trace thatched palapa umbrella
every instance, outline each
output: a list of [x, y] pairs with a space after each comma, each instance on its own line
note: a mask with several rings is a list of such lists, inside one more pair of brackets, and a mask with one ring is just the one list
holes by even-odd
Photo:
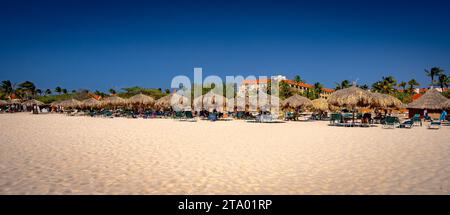
[[75, 99], [70, 99], [62, 101], [56, 104], [63, 107], [71, 107], [69, 108], [79, 107], [81, 106], [81, 102]]
[[336, 91], [331, 94], [327, 100], [328, 103], [332, 105], [340, 107], [344, 107], [354, 109], [358, 107], [365, 107], [370, 106], [372, 101], [372, 97], [371, 93], [358, 87], [354, 86], [351, 87], [339, 90]]
[[446, 102], [442, 104], [442, 108], [445, 109], [450, 110], [450, 99], [446, 99], [448, 100]]
[[398, 99], [390, 95], [378, 93], [372, 93], [372, 101], [371, 103], [373, 107], [378, 107], [384, 109], [399, 108], [403, 107], [403, 103]]
[[281, 102], [281, 106], [284, 108], [292, 108], [297, 109], [313, 107], [313, 104], [311, 100], [305, 97], [296, 94], [286, 99]]
[[0, 105], [7, 105], [9, 103], [7, 101], [1, 100], [0, 101]]
[[155, 102], [155, 107], [160, 108], [167, 109], [171, 108], [176, 111], [186, 110], [190, 109], [190, 105], [191, 106], [188, 98], [180, 94], [176, 93], [172, 93], [172, 94], [162, 97]]
[[21, 100], [19, 99], [12, 99], [8, 101], [8, 104], [21, 104]]
[[100, 107], [102, 104], [103, 103], [94, 98], [88, 98], [90, 99], [86, 99], [81, 102], [81, 105], [84, 107], [93, 108]]
[[223, 96], [222, 96], [211, 91], [206, 94], [195, 98], [193, 104], [197, 111], [202, 108], [204, 108], [208, 110], [209, 111], [213, 111], [214, 109], [217, 111], [221, 112], [225, 110], [225, 106], [227, 99]]
[[40, 101], [33, 99], [29, 100], [21, 103], [23, 104], [21, 105], [32, 106], [36, 105], [39, 106], [44, 105], [44, 103]]
[[373, 104], [373, 98], [372, 94], [368, 91], [367, 91], [355, 86], [351, 86], [351, 87], [339, 90], [336, 91], [331, 94], [327, 100], [327, 102], [331, 105], [335, 106], [348, 108], [352, 110], [353, 114], [352, 118], [353, 124], [355, 120], [355, 115], [354, 113], [356, 108], [365, 107], [367, 107]]
[[155, 101], [152, 97], [145, 95], [141, 93], [140, 93], [130, 97], [127, 101], [127, 102], [132, 104], [147, 105], [151, 105], [155, 103]]
[[424, 109], [435, 110], [439, 110], [443, 108], [443, 104], [449, 100], [440, 93], [440, 92], [435, 89], [430, 89], [423, 95], [415, 101], [412, 102], [408, 104], [407, 108], [410, 109]]
[[319, 99], [312, 100], [313, 106], [314, 109], [318, 111], [324, 112], [329, 110], [329, 105], [326, 99], [321, 98]]
[[127, 100], [117, 96], [109, 96], [111, 97], [107, 97], [102, 100], [102, 105], [107, 105], [118, 106], [127, 104]]

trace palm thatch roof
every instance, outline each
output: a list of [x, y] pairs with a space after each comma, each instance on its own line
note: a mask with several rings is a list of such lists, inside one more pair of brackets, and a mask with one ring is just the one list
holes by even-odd
[[8, 104], [21, 104], [21, 100], [19, 99], [12, 99], [8, 101]]
[[134, 104], [151, 105], [155, 103], [155, 100], [151, 97], [147, 95], [145, 95], [141, 93], [139, 93], [127, 99], [128, 103]]
[[155, 107], [160, 108], [165, 108], [167, 109], [171, 107], [176, 111], [190, 109], [190, 103], [188, 98], [180, 94], [176, 93], [172, 93], [172, 94], [162, 97], [155, 102]]
[[81, 102], [81, 105], [85, 107], [91, 107], [89, 108], [100, 107], [102, 104], [103, 103], [94, 98], [88, 98], [90, 99], [86, 99]]
[[359, 107], [366, 107], [370, 105], [371, 105], [372, 99], [371, 93], [358, 87], [354, 86], [347, 88], [335, 91], [335, 92], [331, 94], [327, 100], [328, 103], [335, 106], [342, 107], [352, 108]]
[[391, 108], [400, 108], [404, 107], [403, 103], [398, 99], [390, 95], [378, 93], [371, 93], [372, 95], [372, 102], [371, 102], [373, 107], [377, 107], [386, 109]]
[[320, 98], [318, 99], [312, 100], [313, 106], [314, 109], [318, 111], [325, 111], [329, 110], [329, 105], [326, 99]]
[[446, 102], [442, 104], [442, 108], [445, 109], [450, 110], [450, 99], [446, 99], [448, 100]]
[[114, 105], [114, 106], [118, 105], [122, 105], [127, 104], [127, 100], [117, 96], [109, 96], [111, 97], [107, 97], [102, 100], [102, 104], [105, 105]]
[[288, 107], [297, 109], [298, 108], [304, 108], [313, 107], [313, 104], [311, 100], [305, 97], [296, 94], [286, 99], [281, 102], [281, 106], [284, 108], [288, 108]]
[[79, 107], [81, 106], [81, 102], [75, 99], [67, 99], [69, 100], [65, 100], [57, 103], [57, 105], [64, 107]]
[[443, 104], [449, 100], [440, 93], [440, 92], [435, 89], [431, 89], [426, 92], [426, 93], [416, 100], [408, 104], [407, 108], [410, 109], [425, 109], [436, 110], [443, 109]]
[[3, 100], [0, 100], [0, 105], [4, 105], [8, 104], [8, 102]]
[[216, 110], [220, 112], [224, 110], [227, 99], [223, 96], [222, 96], [211, 91], [207, 93], [194, 99], [193, 104], [196, 109], [197, 110], [203, 108], [209, 111]]
[[21, 105], [32, 106], [36, 105], [39, 106], [44, 105], [44, 103], [40, 101], [33, 99], [29, 100], [21, 103], [23, 104]]

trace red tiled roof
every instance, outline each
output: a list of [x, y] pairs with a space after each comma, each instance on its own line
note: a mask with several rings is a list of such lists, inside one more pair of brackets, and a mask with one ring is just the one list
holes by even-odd
[[282, 81], [289, 84], [296, 85], [302, 87], [308, 88], [312, 88], [314, 87], [313, 85], [301, 82], [297, 82], [292, 80], [284, 80]]
[[421, 97], [423, 95], [421, 94], [414, 94], [412, 97], [413, 102], [414, 101]]
[[[284, 80], [282, 81], [288, 84], [294, 85], [307, 88], [314, 88], [314, 85], [309, 84], [301, 82], [297, 82], [292, 80]], [[268, 83], [272, 80], [270, 79], [260, 79], [256, 80], [245, 80], [241, 83], [246, 84], [253, 84]], [[323, 88], [324, 93], [325, 92], [329, 92], [330, 93], [336, 91], [333, 89], [327, 88]]]
[[321, 89], [325, 92], [331, 93], [335, 91], [334, 89], [325, 88]]

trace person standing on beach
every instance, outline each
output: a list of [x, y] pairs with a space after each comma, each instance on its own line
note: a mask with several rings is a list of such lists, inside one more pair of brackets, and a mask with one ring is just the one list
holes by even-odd
[[447, 114], [446, 110], [443, 110], [440, 117], [440, 121], [442, 122], [446, 120], [448, 114]]

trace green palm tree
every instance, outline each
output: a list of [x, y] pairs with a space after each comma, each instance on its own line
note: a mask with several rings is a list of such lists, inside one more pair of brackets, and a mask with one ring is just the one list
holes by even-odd
[[397, 82], [395, 78], [392, 76], [388, 76], [386, 77], [382, 77], [382, 80], [380, 81], [375, 82], [372, 86], [372, 90], [376, 92], [387, 94], [393, 94], [395, 91], [395, 87]]
[[439, 67], [434, 67], [429, 70], [424, 69], [426, 70], [425, 71], [426, 75], [430, 77], [431, 79], [431, 85], [433, 86], [435, 84], [434, 79], [434, 77], [438, 77], [443, 74], [444, 70]]
[[9, 96], [15, 92], [15, 85], [9, 80], [6, 80], [2, 81], [2, 82], [0, 86], [1, 91], [9, 97]]
[[112, 89], [109, 89], [110, 94], [114, 95], [115, 93], [116, 95], [116, 91], [115, 90], [111, 88]]
[[45, 95], [51, 95], [52, 93], [53, 92], [49, 89], [46, 89], [45, 91]]
[[410, 79], [412, 80], [408, 81], [409, 89], [408, 89], [410, 93], [411, 93], [415, 92], [413, 91], [415, 87], [416, 86], [420, 86], [420, 84], [414, 79]]
[[62, 88], [58, 86], [55, 88], [55, 92], [58, 92], [56, 93], [61, 94], [62, 90]]
[[441, 74], [440, 76], [439, 74], [438, 81], [438, 82], [443, 92], [443, 90], [445, 85], [448, 85], [448, 80], [449, 80], [447, 76], [445, 74]]
[[398, 86], [399, 87], [401, 87], [405, 93], [406, 89], [407, 83], [403, 81], [399, 83]]
[[61, 90], [63, 94], [67, 94], [68, 92], [68, 90], [64, 88], [64, 89]]
[[294, 81], [297, 83], [302, 83], [303, 82], [304, 84], [305, 80], [302, 79], [299, 75], [295, 75], [294, 77]]
[[25, 82], [19, 84], [19, 91], [23, 92], [27, 99], [32, 98], [36, 95], [36, 88], [35, 84], [29, 81], [25, 81]]
[[350, 81], [348, 80], [344, 80], [340, 83], [335, 83], [336, 85], [335, 89], [338, 90], [347, 88], [351, 86], [350, 83]]
[[40, 96], [42, 95], [43, 91], [40, 89], [36, 89], [36, 93]]

